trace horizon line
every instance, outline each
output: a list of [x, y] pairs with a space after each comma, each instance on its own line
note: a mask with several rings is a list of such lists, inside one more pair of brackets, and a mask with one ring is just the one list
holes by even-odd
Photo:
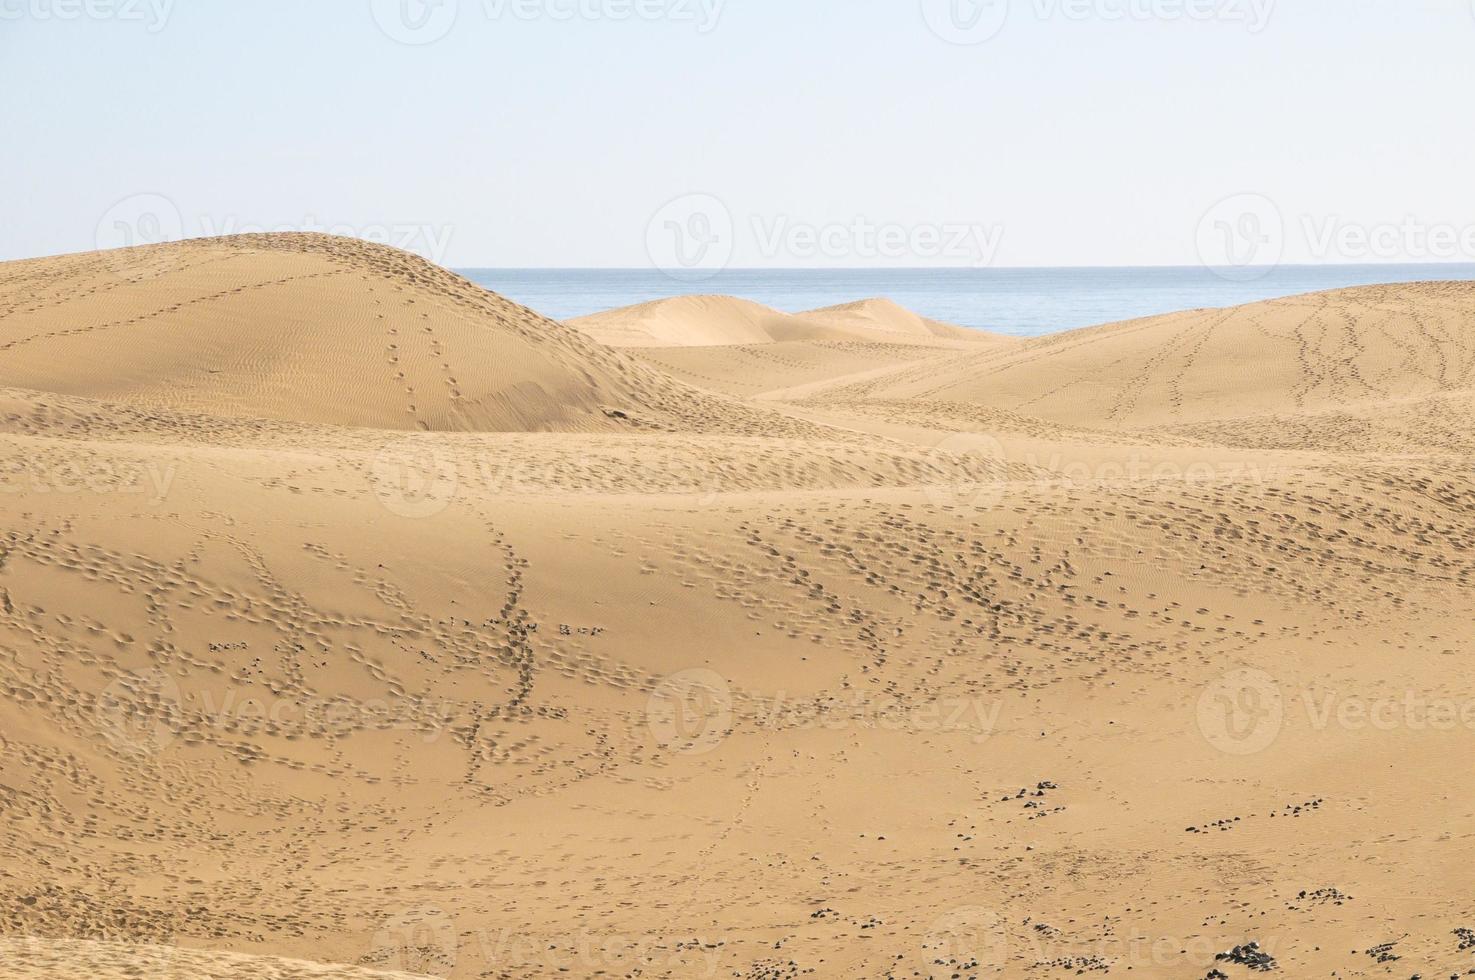
[[1475, 270], [1475, 261], [1430, 260], [1413, 262], [1325, 263], [1281, 263], [1274, 265], [1240, 266], [1208, 266], [1197, 264], [1077, 265], [981, 266], [735, 266], [713, 271], [700, 279], [684, 279], [659, 268], [635, 266], [520, 266], [447, 264], [446, 268], [473, 271], [543, 272], [633, 272], [667, 276], [674, 282], [696, 285], [730, 272], [819, 272], [990, 272], [1067, 271], [1131, 271], [1148, 269], [1161, 270], [1215, 272], [1221, 270], [1273, 272], [1280, 269], [1341, 269], [1466, 268]]

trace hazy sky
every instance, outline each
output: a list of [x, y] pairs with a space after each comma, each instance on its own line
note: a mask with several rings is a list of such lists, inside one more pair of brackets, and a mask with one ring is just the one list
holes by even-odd
[[155, 237], [312, 226], [392, 239], [452, 266], [1086, 265], [1475, 259], [1475, 125], [1475, 5], [1465, 0], [646, 0], [0, 0], [0, 179], [5, 187], [0, 259], [73, 251]]

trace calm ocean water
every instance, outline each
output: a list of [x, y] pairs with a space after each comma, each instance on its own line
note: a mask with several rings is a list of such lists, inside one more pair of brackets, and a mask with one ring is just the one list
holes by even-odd
[[1228, 280], [1203, 267], [1008, 269], [729, 270], [696, 285], [678, 281], [657, 270], [458, 270], [470, 279], [557, 320], [676, 295], [714, 293], [740, 296], [792, 313], [877, 296], [885, 296], [920, 314], [947, 322], [1025, 337], [1192, 308], [1219, 307], [1347, 286], [1432, 279], [1475, 279], [1475, 265], [1281, 266], [1248, 283]]

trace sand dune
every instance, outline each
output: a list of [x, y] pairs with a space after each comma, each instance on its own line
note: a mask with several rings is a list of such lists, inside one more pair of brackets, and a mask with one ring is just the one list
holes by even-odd
[[[402, 254], [334, 239], [266, 236], [0, 265], [0, 531], [0, 974], [27, 977], [187, 976], [690, 977], [1250, 977], [1263, 956], [1285, 977], [1454, 977], [1474, 969], [1475, 807], [1458, 768], [1475, 717], [1464, 678], [1475, 562], [1469, 286], [1446, 283], [1350, 291], [1105, 327], [1009, 346], [802, 339], [613, 350]], [[709, 337], [735, 330], [722, 303]]]
[[1360, 288], [1277, 300], [1224, 310], [1201, 310], [1046, 337], [1007, 351], [986, 351], [959, 359], [946, 371], [915, 370], [874, 391], [878, 396], [969, 403], [1018, 411], [1064, 422], [1104, 424], [1126, 428], [1357, 409], [1469, 392], [1475, 376], [1475, 284], [1427, 283]]
[[659, 421], [688, 410], [690, 395], [571, 329], [517, 306], [413, 255], [353, 240], [316, 235], [257, 235], [7, 264], [1, 268], [0, 384], [144, 407], [239, 418], [270, 419], [414, 431], [525, 431], [621, 428], [609, 414], [618, 410]]
[[965, 328], [922, 317], [887, 299], [870, 299], [811, 311], [801, 314], [806, 319], [834, 325], [843, 329], [860, 333], [871, 331], [889, 334], [895, 334], [924, 339], [935, 338], [997, 344], [1013, 343], [1013, 338]]
[[729, 296], [683, 296], [633, 306], [567, 321], [602, 344], [619, 347], [698, 347], [814, 341], [934, 344], [944, 341], [986, 345], [1012, 344], [1011, 338], [927, 320], [887, 300], [876, 299], [799, 314], [784, 313], [758, 303]]

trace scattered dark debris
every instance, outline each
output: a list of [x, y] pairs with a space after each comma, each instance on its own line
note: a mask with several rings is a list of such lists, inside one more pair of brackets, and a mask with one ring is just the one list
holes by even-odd
[[1299, 893], [1294, 901], [1287, 903], [1287, 907], [1296, 911], [1329, 904], [1342, 905], [1353, 900], [1353, 896], [1343, 893], [1335, 887], [1328, 887], [1310, 891], [1304, 890]]
[[1036, 961], [1035, 968], [1071, 971], [1078, 975], [1082, 975], [1094, 972], [1109, 972], [1111, 964], [1098, 954], [1079, 957], [1062, 957], [1049, 961]]
[[998, 802], [1007, 803], [1025, 800], [1023, 808], [1030, 811], [1028, 819], [1034, 819], [1065, 811], [1067, 806], [1061, 805], [1050, 808], [1045, 799], [1048, 792], [1059, 790], [1059, 785], [1053, 781], [1045, 780], [1038, 782], [1033, 790], [1022, 788], [1014, 795], [1002, 797]]
[[1257, 941], [1251, 941], [1243, 945], [1235, 947], [1229, 951], [1215, 955], [1216, 961], [1245, 966], [1254, 971], [1261, 972], [1269, 972], [1275, 969], [1277, 965], [1275, 959], [1267, 953], [1263, 951]]
[[1238, 823], [1243, 819], [1240, 817], [1233, 817], [1219, 820], [1208, 824], [1191, 826], [1186, 829], [1186, 833], [1207, 833], [1213, 830], [1226, 831], [1233, 828], [1233, 824]]
[[1365, 955], [1369, 956], [1379, 963], [1386, 963], [1398, 961], [1401, 957], [1393, 952], [1394, 947], [1403, 940], [1399, 939], [1378, 945], [1364, 951]]
[[1453, 930], [1453, 934], [1457, 937], [1459, 944], [1458, 948], [1460, 952], [1469, 951], [1475, 948], [1475, 930], [1464, 927]]

